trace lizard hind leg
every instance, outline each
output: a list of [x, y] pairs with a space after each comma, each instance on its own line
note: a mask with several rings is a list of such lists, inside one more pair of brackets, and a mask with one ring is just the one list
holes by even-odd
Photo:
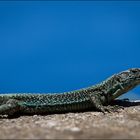
[[20, 110], [20, 108], [19, 101], [15, 99], [9, 99], [6, 103], [0, 106], [0, 115], [6, 115], [11, 116], [15, 113]]

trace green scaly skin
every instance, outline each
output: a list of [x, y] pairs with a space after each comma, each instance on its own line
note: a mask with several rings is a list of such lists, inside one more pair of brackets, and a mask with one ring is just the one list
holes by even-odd
[[120, 72], [122, 73], [115, 74], [99, 84], [86, 88], [74, 91], [61, 93], [62, 94], [34, 94], [30, 93], [26, 94], [0, 94], [0, 115], [9, 115], [20, 114], [18, 115], [25, 114], [31, 114], [29, 115], [38, 114], [45, 114], [56, 113], [75, 112], [89, 110], [95, 110], [104, 112], [110, 110], [109, 106], [107, 106], [110, 102], [118, 97], [123, 94], [140, 84], [140, 68], [133, 68], [126, 71]]

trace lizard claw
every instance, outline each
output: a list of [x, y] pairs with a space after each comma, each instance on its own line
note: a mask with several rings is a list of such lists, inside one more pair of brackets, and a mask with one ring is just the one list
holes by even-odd
[[100, 107], [99, 111], [100, 111], [105, 114], [107, 113], [118, 112], [119, 114], [119, 111], [117, 110], [121, 109], [125, 109], [123, 108], [125, 107], [116, 105], [112, 106], [108, 105], [109, 106], [104, 106]]
[[117, 105], [111, 106], [109, 105], [105, 107], [105, 110], [110, 113], [113, 112], [119, 112], [119, 109], [124, 109], [124, 107], [122, 106]]

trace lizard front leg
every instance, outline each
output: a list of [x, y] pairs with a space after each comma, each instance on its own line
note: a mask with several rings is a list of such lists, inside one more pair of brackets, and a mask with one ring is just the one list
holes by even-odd
[[99, 96], [95, 96], [97, 95], [93, 96], [92, 95], [91, 100], [93, 107], [94, 108], [98, 111], [104, 112], [102, 113], [109, 112], [110, 113], [111, 112], [115, 112], [119, 109], [123, 107], [117, 105], [111, 106], [110, 105], [104, 106], [102, 102], [99, 98]]
[[97, 109], [95, 110], [100, 111], [104, 113], [106, 110], [103, 105], [101, 101], [102, 100], [100, 100], [98, 95], [95, 94], [91, 96], [90, 97], [93, 108], [93, 109]]
[[20, 108], [19, 101], [15, 99], [9, 99], [6, 103], [6, 104], [1, 105], [0, 108], [0, 115], [12, 115], [16, 112], [20, 110]]

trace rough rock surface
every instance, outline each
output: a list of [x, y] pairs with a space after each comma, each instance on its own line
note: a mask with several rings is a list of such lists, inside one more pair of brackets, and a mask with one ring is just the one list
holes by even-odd
[[128, 107], [126, 107], [123, 109], [119, 109], [118, 112], [108, 113], [104, 114], [100, 112], [91, 112], [75, 113], [59, 114], [55, 114], [43, 116], [38, 115], [30, 116], [21, 116], [17, 118], [8, 119], [6, 118], [1, 118], [0, 121], [0, 138], [3, 139], [10, 139], [8, 138], [15, 139], [27, 139], [25, 138], [32, 139], [80, 139], [84, 138], [85, 139], [102, 138], [129, 139], [140, 138], [140, 105], [132, 106], [132, 105]]

